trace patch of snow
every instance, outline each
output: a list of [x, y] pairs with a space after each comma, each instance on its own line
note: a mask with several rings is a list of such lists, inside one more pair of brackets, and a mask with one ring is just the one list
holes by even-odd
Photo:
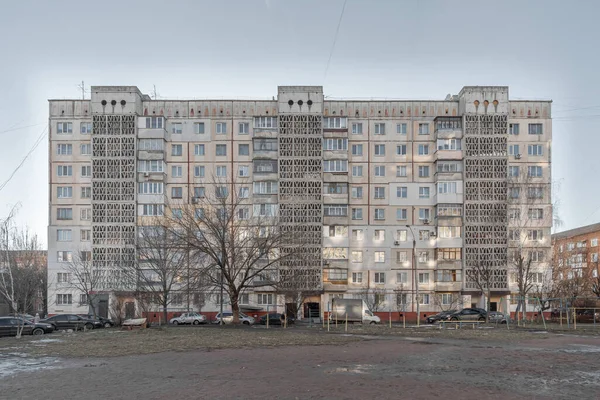
[[31, 357], [26, 354], [14, 352], [15, 353], [0, 354], [0, 378], [15, 374], [22, 372], [28, 372], [56, 366], [58, 359], [54, 357]]

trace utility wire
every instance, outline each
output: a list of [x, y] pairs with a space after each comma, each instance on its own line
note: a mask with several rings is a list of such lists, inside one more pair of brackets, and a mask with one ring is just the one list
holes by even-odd
[[9, 183], [18, 171], [24, 164], [25, 162], [29, 157], [35, 150], [39, 145], [47, 134], [47, 128], [48, 130], [47, 126], [42, 132], [28, 152], [18, 165], [13, 171], [9, 177], [5, 182], [0, 185], [0, 192]]
[[37, 123], [39, 124], [35, 124], [23, 126], [11, 128], [7, 129], [3, 131], [0, 131], [0, 134], [19, 130], [31, 127], [40, 126], [38, 125], [43, 125], [46, 123]]
[[344, 0], [344, 1], [337, 27], [332, 46], [330, 52], [324, 75], [324, 79], [326, 78], [330, 64], [332, 57], [336, 44], [338, 35], [343, 17], [346, 5], [347, 0]]

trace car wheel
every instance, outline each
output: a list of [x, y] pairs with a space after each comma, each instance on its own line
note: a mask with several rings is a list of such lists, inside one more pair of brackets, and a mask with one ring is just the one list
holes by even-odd
[[199, 325], [200, 322], [198, 320], [194, 320], [193, 323], [193, 325]]
[[178, 321], [174, 320], [176, 321], [173, 321], [173, 325], [178, 325], [179, 324]]
[[84, 325], [84, 328], [87, 330], [92, 330], [94, 328], [93, 324], [88, 323]]
[[377, 323], [375, 321], [371, 321], [370, 324], [371, 325], [373, 325]]
[[104, 325], [105, 328], [110, 328], [112, 326], [109, 322], [105, 322]]
[[451, 321], [456, 321], [454, 322], [458, 321], [458, 318], [454, 317], [449, 320]]
[[37, 328], [32, 331], [32, 335], [42, 335], [44, 334], [44, 330], [41, 328]]
[[500, 324], [505, 324], [508, 322], [505, 320], [500, 322], [502, 323]]
[[485, 321], [485, 318], [483, 317], [481, 317], [477, 320], [480, 321]]
[[249, 325], [249, 322], [247, 321], [243, 321], [244, 326], [245, 325]]

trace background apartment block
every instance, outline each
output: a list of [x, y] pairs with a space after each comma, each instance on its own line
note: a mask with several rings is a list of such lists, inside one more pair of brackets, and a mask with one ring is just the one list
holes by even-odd
[[[263, 215], [274, 213], [308, 213], [314, 217], [308, 229], [321, 233], [310, 247], [315, 254], [311, 287], [322, 293], [306, 300], [312, 309], [324, 311], [332, 297], [372, 297], [380, 311], [415, 312], [415, 294], [418, 286], [421, 313], [429, 313], [459, 303], [482, 306], [481, 292], [466, 278], [475, 263], [488, 262], [495, 267], [492, 308], [507, 310], [515, 287], [511, 275], [511, 254], [517, 249], [538, 253], [532, 267], [536, 272], [548, 274], [551, 220], [551, 101], [509, 101], [508, 87], [464, 87], [459, 94], [437, 101], [352, 101], [324, 99], [322, 87], [279, 87], [277, 98], [271, 101], [203, 100], [176, 101], [152, 99], [134, 87], [97, 87], [92, 87], [91, 100], [50, 100], [49, 281], [49, 313], [88, 311], [83, 298], [66, 284], [65, 266], [78, 251], [106, 271], [104, 310], [108, 308], [111, 293], [119, 289], [118, 275], [110, 274], [114, 263], [135, 263], [136, 228], [142, 219], [163, 213], [165, 198], [192, 204], [209, 190], [215, 176], [249, 199], [249, 213]], [[249, 293], [240, 299], [250, 307], [282, 307], [286, 300], [269, 288]], [[294, 154], [294, 142], [311, 149], [310, 156]], [[187, 303], [172, 304], [172, 310], [186, 310]], [[203, 310], [217, 310], [214, 301], [208, 301]]]

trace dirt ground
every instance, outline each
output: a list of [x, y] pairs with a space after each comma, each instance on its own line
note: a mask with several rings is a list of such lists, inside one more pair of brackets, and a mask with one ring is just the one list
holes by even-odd
[[255, 328], [229, 329], [193, 327], [161, 331], [123, 332], [111, 330], [73, 334], [55, 334], [42, 338], [0, 340], [0, 354], [14, 354], [34, 362], [33, 368], [0, 375], [0, 392], [14, 399], [38, 397], [46, 393], [61, 394], [65, 387], [80, 387], [86, 399], [125, 398], [164, 399], [178, 398], [243, 399], [275, 398], [280, 399], [400, 399], [462, 398], [468, 399], [600, 399], [600, 340], [597, 336], [497, 329], [460, 330], [416, 329], [384, 329], [380, 327], [352, 327], [347, 334], [340, 326], [336, 332], [327, 333], [317, 328], [267, 329]]

